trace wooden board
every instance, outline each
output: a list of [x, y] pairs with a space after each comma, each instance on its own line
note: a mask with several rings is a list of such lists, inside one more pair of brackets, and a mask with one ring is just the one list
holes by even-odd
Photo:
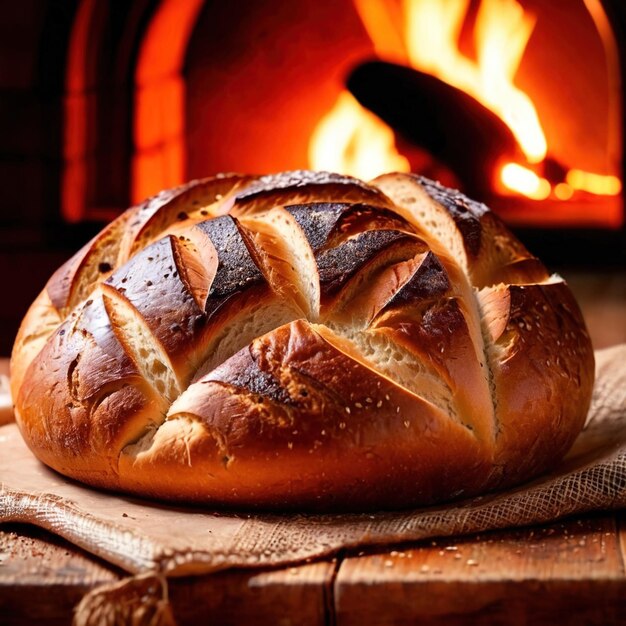
[[[291, 623], [306, 626], [317, 626], [329, 623], [329, 590], [336, 570], [336, 561], [332, 560], [269, 571], [244, 570], [221, 572], [214, 575], [169, 580], [169, 595], [179, 625], [205, 623], [219, 616], [220, 625], [253, 624], [260, 626]], [[0, 528], [0, 625], [7, 626], [36, 623], [45, 626], [70, 626], [74, 608], [88, 591], [100, 585], [114, 583], [125, 577], [125, 573], [41, 529], [24, 525], [6, 525]]]
[[0, 625], [24, 624], [63, 625], [71, 623], [73, 608], [88, 591], [96, 586], [117, 581], [121, 573], [105, 563], [98, 560], [61, 539], [35, 527], [12, 525], [0, 526]]
[[[225, 626], [238, 624], [366, 626], [413, 624], [439, 625], [568, 624], [606, 625], [626, 623], [626, 576], [624, 565], [626, 538], [626, 513], [590, 516], [538, 528], [493, 533], [456, 540], [441, 540], [364, 554], [344, 555], [340, 559], [266, 571], [239, 570], [198, 577], [170, 580], [169, 595], [178, 625], [209, 623]], [[45, 532], [28, 526], [6, 526], [0, 529], [0, 625], [39, 623], [45, 626], [71, 624], [72, 609], [91, 587], [121, 579], [123, 573]]]
[[619, 618], [624, 616], [626, 582], [615, 518], [603, 516], [550, 525], [545, 527], [450, 541], [437, 541], [421, 547], [387, 554], [348, 559], [342, 563], [335, 585], [335, 603], [338, 623], [347, 626], [367, 624], [371, 626], [417, 622], [428, 625], [454, 625], [468, 623], [469, 618], [482, 625], [499, 624], [602, 624], [621, 623]]

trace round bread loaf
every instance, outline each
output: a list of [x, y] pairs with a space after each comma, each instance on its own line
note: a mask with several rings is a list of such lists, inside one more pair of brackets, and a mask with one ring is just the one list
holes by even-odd
[[509, 486], [539, 474], [562, 459], [582, 427], [591, 397], [594, 367], [592, 347], [579, 309], [567, 285], [544, 268], [485, 206], [418, 175], [388, 174], [367, 183], [334, 174], [299, 171], [259, 177], [225, 174], [166, 191], [123, 213], [54, 274], [25, 317], [12, 354], [12, 389], [18, 424], [27, 443], [40, 460], [61, 473], [94, 486], [155, 498], [233, 507], [303, 510], [358, 510], [423, 505]]

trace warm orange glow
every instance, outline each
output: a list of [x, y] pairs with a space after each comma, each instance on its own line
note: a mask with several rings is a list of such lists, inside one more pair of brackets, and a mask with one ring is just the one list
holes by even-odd
[[362, 107], [349, 92], [343, 91], [339, 97], [333, 109], [320, 121], [311, 138], [309, 146], [309, 162], [314, 169], [331, 171], [354, 176], [367, 180], [387, 171], [409, 171], [410, 167], [407, 159], [396, 151], [394, 134], [388, 126], [374, 115]]
[[547, 150], [546, 140], [533, 103], [524, 92], [515, 87], [513, 80], [534, 26], [535, 19], [521, 7], [516, 0], [482, 0], [475, 25], [476, 62], [467, 58], [458, 49], [459, 36], [469, 5], [469, 0], [405, 0], [406, 20], [406, 34], [409, 56], [414, 67], [431, 74], [471, 95], [483, 105], [498, 115], [510, 128], [529, 161], [538, 162], [545, 157]]
[[134, 127], [133, 134], [135, 149], [132, 166], [132, 200], [137, 202], [161, 189], [180, 184], [185, 178], [184, 122], [185, 116], [185, 93], [182, 69], [186, 47], [198, 14], [203, 4], [203, 0], [163, 0], [151, 21], [140, 49], [135, 78], [136, 85]]
[[540, 177], [531, 170], [515, 163], [508, 163], [502, 167], [500, 174], [501, 181], [507, 189], [517, 192], [526, 196], [531, 199], [540, 200], [546, 199], [550, 195], [551, 189], [550, 183], [545, 179]]
[[63, 217], [70, 222], [77, 222], [84, 216], [87, 200], [87, 164], [89, 111], [93, 109], [93, 94], [88, 93], [87, 63], [91, 26], [95, 16], [96, 0], [82, 0], [78, 7], [69, 42], [64, 104], [64, 140], [63, 145], [64, 165], [61, 188], [61, 208]]
[[[532, 101], [512, 83], [534, 25], [534, 17], [524, 11], [516, 0], [482, 0], [476, 19], [476, 62], [461, 54], [458, 45], [461, 29], [469, 8], [469, 0], [405, 0], [400, 4], [391, 0], [354, 0], [355, 6], [380, 56], [388, 60], [407, 63], [419, 70], [431, 74], [471, 95], [501, 118], [509, 126], [529, 162], [541, 162], [547, 154], [546, 140]], [[349, 149], [352, 173], [366, 169], [377, 174], [389, 169], [389, 140], [385, 142], [385, 156], [377, 156], [372, 146], [361, 142], [368, 155], [357, 154], [357, 141], [345, 138], [349, 136], [370, 137], [364, 126], [371, 126], [359, 105], [343, 99], [329, 115], [336, 120], [341, 116], [342, 123], [322, 133], [319, 127], [313, 135], [310, 150], [310, 165], [317, 169], [334, 169], [345, 160], [336, 155]], [[331, 128], [327, 117], [320, 122], [320, 127]], [[375, 117], [378, 135], [382, 136], [381, 122]], [[391, 162], [401, 157], [393, 148]], [[356, 120], [362, 120], [364, 127], [362, 134]]]
[[596, 195], [613, 196], [620, 194], [622, 188], [621, 181], [615, 176], [600, 175], [576, 169], [568, 170], [566, 177], [566, 181], [558, 183], [552, 187], [547, 180], [539, 176], [533, 171], [518, 164], [508, 163], [500, 169], [500, 181], [508, 191], [512, 191], [524, 195], [529, 198], [538, 200], [545, 199], [552, 193], [556, 199], [564, 201], [569, 200], [577, 190]]
[[[618, 101], [622, 101], [621, 66], [619, 46], [604, 7], [602, 0], [582, 0], [595, 24], [601, 39], [605, 53], [608, 70], [607, 75], [609, 91]], [[608, 154], [612, 163], [620, 163], [622, 156], [623, 129], [622, 106], [618, 106], [609, 108], [608, 123], [610, 131], [608, 137], [609, 142], [608, 149]]]
[[565, 201], [570, 199], [574, 192], [573, 188], [569, 184], [565, 183], [558, 183], [554, 188], [554, 194], [557, 199]]
[[[535, 106], [529, 97], [513, 83], [535, 24], [535, 17], [524, 9], [517, 0], [481, 0], [476, 16], [474, 30], [475, 60], [468, 58], [459, 50], [461, 32], [470, 7], [470, 0], [352, 0], [380, 58], [385, 60], [412, 66], [466, 92], [499, 117], [511, 130], [529, 163], [541, 164], [547, 155], [548, 146]], [[320, 122], [312, 136], [309, 148], [309, 164], [316, 169], [331, 169], [367, 178], [392, 169], [406, 169], [408, 164], [395, 148], [392, 132], [377, 118], [367, 112], [345, 91], [332, 110]], [[564, 181], [549, 181], [521, 164], [507, 163], [499, 171], [495, 187], [541, 201], [551, 196], [564, 202], [580, 191], [594, 194], [615, 195], [622, 190], [618, 177], [570, 170]], [[597, 23], [600, 11], [595, 0], [584, 0]]]
[[404, 39], [402, 5], [398, 2], [392, 2], [385, 0], [352, 0], [379, 57], [388, 61], [406, 65], [410, 65]]
[[622, 187], [621, 182], [616, 176], [606, 176], [583, 171], [576, 169], [572, 169], [567, 173], [566, 182], [574, 189], [579, 190], [598, 195], [616, 195], [620, 193]]

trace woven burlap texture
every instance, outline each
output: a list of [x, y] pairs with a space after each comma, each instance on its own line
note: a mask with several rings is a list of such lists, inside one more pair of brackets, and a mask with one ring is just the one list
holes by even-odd
[[295, 563], [366, 545], [389, 545], [429, 538], [480, 532], [493, 529], [549, 522], [568, 515], [595, 510], [609, 510], [626, 506], [626, 344], [596, 353], [597, 378], [592, 405], [585, 428], [559, 468], [550, 474], [516, 489], [445, 506], [418, 510], [369, 514], [316, 515], [236, 514], [169, 506], [91, 490], [54, 473], [38, 462], [26, 447], [15, 424], [0, 426], [0, 522], [25, 522], [42, 526], [131, 573], [154, 572], [167, 576], [209, 572], [230, 567], [251, 567]]

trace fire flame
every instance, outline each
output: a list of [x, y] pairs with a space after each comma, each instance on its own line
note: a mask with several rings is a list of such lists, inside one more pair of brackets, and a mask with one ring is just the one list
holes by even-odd
[[577, 169], [572, 169], [567, 173], [566, 180], [567, 184], [574, 189], [586, 191], [593, 194], [601, 195], [616, 195], [620, 193], [621, 189], [621, 182], [617, 176], [605, 176], [584, 171]]
[[[594, 194], [616, 195], [621, 191], [621, 181], [617, 178], [570, 169], [565, 180], [553, 186], [538, 173], [549, 148], [535, 107], [528, 95], [514, 85], [514, 79], [535, 24], [535, 17], [514, 0], [482, 0], [477, 12], [474, 31], [476, 56], [475, 62], [462, 54], [458, 47], [461, 31], [470, 6], [470, 0], [401, 0], [401, 4], [393, 0], [352, 0], [378, 53], [384, 59], [409, 65], [466, 92], [499, 117], [511, 130], [528, 162], [539, 167], [537, 171], [515, 163], [504, 163], [496, 173], [498, 188], [505, 192], [521, 194], [531, 199], [542, 200], [553, 194], [557, 199], [566, 200], [578, 189]], [[315, 169], [329, 169], [367, 179], [386, 171], [409, 169], [409, 163], [395, 148], [393, 132], [382, 121], [359, 105], [345, 89], [333, 108], [319, 123], [311, 138], [309, 149], [310, 164]]]
[[342, 91], [333, 109], [318, 124], [312, 136], [309, 146], [309, 160], [314, 169], [324, 169], [358, 177], [367, 180], [387, 171], [410, 171], [409, 161], [396, 151], [394, 133], [384, 122], [360, 105], [348, 91]]
[[518, 164], [512, 163], [508, 163], [502, 167], [500, 174], [500, 178], [503, 184], [509, 189], [523, 194], [532, 199], [541, 200], [545, 199], [550, 195], [551, 187], [549, 181], [539, 176], [533, 171]]
[[[535, 18], [529, 14], [514, 0], [482, 0], [476, 19], [476, 62], [471, 61], [459, 51], [457, 45], [463, 23], [469, 7], [469, 0], [410, 0], [405, 3], [406, 19], [406, 38], [409, 57], [413, 67], [428, 73], [469, 94], [501, 118], [512, 131], [529, 162], [540, 162], [547, 153], [547, 143], [534, 106], [530, 98], [512, 83], [535, 23]], [[433, 23], [442, 27], [433, 28]]]

